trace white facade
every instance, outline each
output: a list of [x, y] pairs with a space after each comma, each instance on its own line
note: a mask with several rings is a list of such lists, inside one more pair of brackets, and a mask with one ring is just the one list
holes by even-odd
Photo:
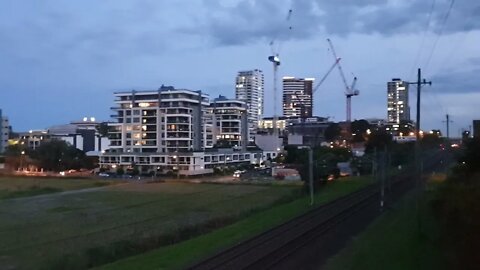
[[[194, 175], [212, 173], [214, 168], [220, 166], [236, 166], [242, 164], [258, 164], [264, 159], [261, 151], [253, 153], [245, 151], [248, 135], [247, 111], [245, 102], [241, 101], [222, 98], [210, 103], [208, 95], [195, 91], [170, 87], [163, 87], [156, 91], [135, 91], [114, 93], [116, 106], [111, 109], [115, 112], [116, 123], [108, 123], [112, 128], [109, 132], [111, 143], [109, 148], [100, 157], [100, 167], [113, 171], [117, 168], [122, 168], [127, 171], [136, 168], [142, 173], [156, 174], [165, 174], [171, 172], [175, 172], [182, 175]], [[228, 141], [232, 147], [225, 149], [212, 149], [214, 144], [221, 139]]]
[[387, 83], [387, 119], [388, 123], [400, 124], [400, 121], [404, 120], [406, 121], [410, 121], [410, 113], [408, 87], [408, 83], [399, 79], [392, 79], [392, 81]]
[[264, 159], [262, 152], [255, 153], [239, 152], [205, 152], [201, 152], [179, 153], [174, 155], [170, 154], [155, 153], [149, 154], [144, 154], [140, 153], [136, 154], [122, 153], [124, 154], [107, 153], [101, 156], [100, 163], [103, 168], [117, 168], [120, 166], [128, 169], [134, 165], [138, 167], [141, 172], [153, 172], [156, 174], [164, 174], [168, 172], [177, 172], [181, 175], [199, 175], [213, 173], [215, 167], [230, 166], [244, 164], [260, 164]]
[[264, 112], [264, 76], [261, 70], [256, 69], [254, 70], [246, 71], [242, 71], [238, 72], [236, 79], [236, 99], [243, 101], [247, 104], [248, 110], [248, 120], [249, 126], [250, 140], [253, 140], [254, 135], [256, 130], [258, 126], [258, 123], [262, 117]]
[[167, 153], [195, 151], [204, 149], [206, 144], [204, 133], [203, 119], [209, 102], [208, 95], [199, 92], [180, 89], [164, 88], [157, 91], [136, 91], [115, 93], [117, 106], [113, 108], [117, 122], [108, 124], [114, 129], [110, 132], [111, 145], [110, 152], [127, 153]]
[[248, 143], [247, 107], [245, 102], [237, 100], [229, 99], [221, 96], [213, 101], [208, 108], [208, 116], [207, 125], [211, 127], [212, 133], [212, 144], [215, 145], [218, 143], [223, 145], [240, 149], [240, 148], [245, 149]]
[[3, 153], [8, 145], [8, 141], [10, 133], [10, 127], [9, 123], [8, 118], [2, 115], [2, 111], [0, 109], [0, 153]]

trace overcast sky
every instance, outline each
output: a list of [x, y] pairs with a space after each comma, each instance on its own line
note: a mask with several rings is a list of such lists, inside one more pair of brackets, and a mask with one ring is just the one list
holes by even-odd
[[[410, 81], [416, 80], [416, 68], [422, 67], [425, 79], [433, 81], [433, 86], [424, 88], [422, 99], [423, 129], [444, 128], [445, 113], [449, 113], [453, 121], [451, 133], [458, 134], [461, 128], [468, 128], [473, 119], [480, 119], [480, 1], [474, 0], [435, 0], [294, 0], [225, 0], [221, 1], [195, 0], [184, 1], [164, 0], [123, 1], [119, 0], [48, 1], [24, 0], [1, 0], [0, 5], [0, 107], [9, 118], [15, 131], [39, 129], [89, 116], [102, 120], [110, 120], [113, 92], [121, 90], [155, 90], [162, 84], [195, 90], [202, 90], [213, 96], [220, 94], [234, 98], [234, 82], [237, 71], [257, 68], [264, 71], [266, 86], [266, 116], [272, 116], [272, 68], [267, 58], [271, 51], [269, 44], [273, 39], [280, 49], [280, 76], [322, 77], [334, 61], [325, 38], [332, 38], [348, 81], [357, 75], [360, 95], [353, 98], [353, 118], [386, 118], [386, 82], [392, 78], [400, 78]], [[335, 69], [314, 96], [314, 113], [338, 121], [345, 120], [345, 104], [344, 89], [339, 73]], [[415, 119], [414, 100], [415, 91], [412, 87], [410, 104]], [[286, 19], [290, 7], [293, 11], [288, 23]]]

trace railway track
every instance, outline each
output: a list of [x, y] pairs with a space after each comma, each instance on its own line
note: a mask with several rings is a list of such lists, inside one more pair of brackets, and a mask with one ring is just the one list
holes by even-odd
[[[252, 238], [245, 241], [241, 242], [234, 246], [189, 267], [188, 269], [202, 270], [207, 269], [273, 269], [288, 257], [328, 231], [349, 217], [354, 215], [365, 207], [379, 201], [380, 184], [378, 182], [360, 190], [321, 206]], [[396, 193], [395, 197], [399, 197], [414, 186], [413, 176], [409, 175], [395, 177], [392, 181], [392, 190]], [[428, 162], [428, 168], [432, 168], [438, 162], [437, 158]]]

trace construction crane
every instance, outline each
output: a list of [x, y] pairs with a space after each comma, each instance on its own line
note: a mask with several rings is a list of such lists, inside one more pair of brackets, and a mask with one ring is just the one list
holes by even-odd
[[337, 58], [333, 65], [331, 66], [327, 72], [317, 84], [314, 88], [312, 95], [316, 92], [326, 79], [333, 70], [339, 63], [341, 59], [342, 58]]
[[[351, 97], [359, 95], [359, 91], [355, 89], [357, 79], [355, 76], [351, 85], [352, 86], [349, 86], [346, 79], [342, 68], [339, 62], [337, 65], [340, 75], [345, 87], [346, 105], [346, 120], [348, 129], [350, 129], [351, 117]], [[336, 60], [338, 59], [338, 58], [333, 45], [330, 39], [327, 39], [328, 42], [333, 55]]]
[[[270, 43], [271, 50], [271, 54], [268, 58], [269, 61], [272, 62], [273, 66], [273, 100], [274, 104], [273, 123], [273, 134], [276, 141], [278, 141], [278, 131], [277, 124], [278, 120], [277, 109], [277, 83], [278, 71], [278, 67], [280, 64], [280, 55], [279, 57], [280, 51], [280, 45], [279, 43], [276, 49], [275, 46], [275, 39], [273, 39]], [[292, 9], [289, 9], [286, 19], [287, 24], [289, 22], [292, 14]], [[292, 26], [289, 26], [288, 29], [289, 31], [292, 30]], [[276, 148], [278, 149], [278, 144]]]

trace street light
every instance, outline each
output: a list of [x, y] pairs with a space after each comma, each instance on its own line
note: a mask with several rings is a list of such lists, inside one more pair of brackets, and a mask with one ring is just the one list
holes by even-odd
[[306, 149], [308, 150], [309, 164], [309, 180], [310, 198], [310, 205], [312, 205], [314, 204], [313, 187], [313, 151], [311, 147], [309, 146], [299, 146], [298, 149]]
[[176, 161], [177, 177], [178, 180], [180, 177], [179, 170], [180, 172], [179, 163], [179, 158], [176, 154], [175, 156], [174, 154], [173, 159], [177, 160]]
[[21, 151], [20, 163], [20, 167], [23, 172], [23, 158], [25, 154], [25, 151]]

